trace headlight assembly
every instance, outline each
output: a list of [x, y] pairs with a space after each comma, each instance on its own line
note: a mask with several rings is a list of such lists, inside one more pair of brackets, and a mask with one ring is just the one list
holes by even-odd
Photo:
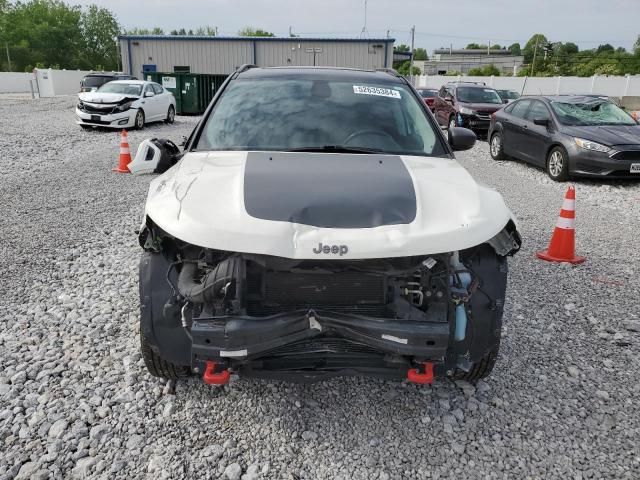
[[128, 102], [118, 106], [115, 108], [115, 112], [123, 112], [130, 109], [132, 105], [133, 102]]
[[591, 151], [595, 151], [605, 153], [609, 153], [611, 150], [611, 148], [601, 144], [592, 141], [579, 138], [574, 138], [575, 143], [581, 148]]
[[461, 107], [459, 111], [460, 111], [461, 114], [470, 115], [476, 114], [475, 113], [472, 109], [465, 107]]

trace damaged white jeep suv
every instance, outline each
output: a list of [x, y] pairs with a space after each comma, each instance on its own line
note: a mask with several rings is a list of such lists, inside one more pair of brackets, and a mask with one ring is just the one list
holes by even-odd
[[478, 184], [454, 158], [453, 151], [472, 148], [476, 135], [463, 128], [450, 128], [446, 138], [416, 90], [395, 72], [326, 68], [260, 68], [245, 65], [228, 78], [188, 140], [179, 163], [151, 182], [139, 241], [144, 251], [140, 265], [141, 341], [143, 357], [151, 374], [171, 379], [197, 373], [208, 384], [225, 384], [231, 372], [246, 376], [312, 381], [340, 375], [367, 375], [429, 383], [438, 376], [474, 380], [488, 375], [495, 364], [499, 346], [507, 277], [507, 257], [518, 251], [521, 242], [514, 217], [495, 190]]

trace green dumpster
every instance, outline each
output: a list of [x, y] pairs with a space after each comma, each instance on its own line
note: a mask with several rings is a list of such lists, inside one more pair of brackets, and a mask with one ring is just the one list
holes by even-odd
[[176, 113], [180, 115], [187, 115], [191, 114], [195, 115], [202, 114], [206, 109], [217, 91], [226, 79], [228, 75], [219, 75], [188, 73], [181, 73], [145, 72], [145, 79], [158, 83], [173, 93], [176, 99]]

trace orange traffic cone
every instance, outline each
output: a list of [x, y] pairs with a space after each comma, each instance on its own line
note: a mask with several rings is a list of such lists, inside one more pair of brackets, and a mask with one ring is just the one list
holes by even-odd
[[126, 130], [123, 129], [121, 133], [121, 141], [120, 148], [119, 163], [117, 168], [111, 169], [115, 172], [124, 173], [130, 173], [130, 170], [128, 168], [128, 164], [132, 161], [128, 141], [127, 134]]
[[537, 252], [537, 257], [546, 261], [559, 262], [566, 262], [574, 264], [578, 264], [585, 261], [584, 257], [575, 256], [575, 188], [569, 185], [555, 229], [547, 250], [542, 252]]

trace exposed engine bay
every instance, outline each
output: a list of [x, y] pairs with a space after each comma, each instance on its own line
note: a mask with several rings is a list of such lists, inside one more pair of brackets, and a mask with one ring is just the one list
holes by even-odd
[[[322, 259], [293, 259], [264, 255], [230, 252], [192, 246], [174, 238], [150, 222], [140, 234], [141, 245], [153, 258], [163, 257], [166, 298], [161, 311], [174, 343], [178, 333], [190, 347], [191, 357], [170, 358], [173, 363], [190, 365], [197, 370], [203, 370], [213, 362], [217, 369], [241, 370], [245, 374], [272, 377], [286, 376], [296, 371], [307, 381], [337, 374], [364, 373], [382, 376], [405, 376], [408, 369], [430, 361], [443, 374], [471, 368], [473, 360], [487, 354], [475, 337], [472, 349], [469, 337], [491, 334], [496, 328], [486, 328], [485, 323], [494, 321], [495, 312], [502, 309], [506, 284], [506, 261], [488, 244], [467, 251], [418, 256], [358, 260]], [[164, 334], [156, 326], [155, 338]], [[161, 350], [171, 349], [168, 340]], [[506, 235], [507, 240], [513, 243], [512, 235]], [[487, 347], [494, 339], [487, 339]]]

